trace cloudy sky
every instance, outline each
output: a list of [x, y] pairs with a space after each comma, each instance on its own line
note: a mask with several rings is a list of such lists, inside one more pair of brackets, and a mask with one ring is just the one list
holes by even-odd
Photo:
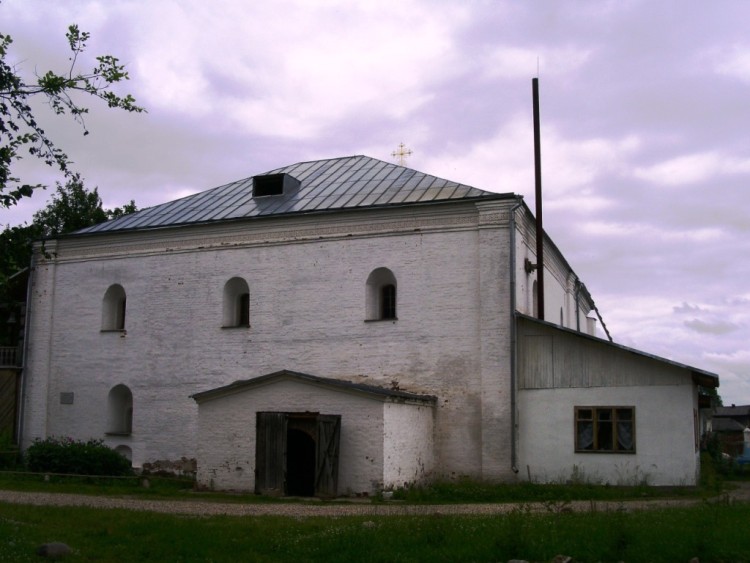
[[[124, 114], [92, 103], [86, 138], [71, 120], [53, 116], [41, 105], [45, 126], [110, 208], [133, 199], [144, 208], [295, 162], [357, 154], [393, 161], [391, 154], [402, 141], [413, 151], [408, 167], [491, 191], [520, 193], [534, 209], [531, 77], [540, 76], [545, 227], [591, 292], [616, 342], [720, 374], [724, 403], [750, 404], [750, 6], [746, 1], [625, 0], [611, 1], [501, 1], [211, 0], [121, 0], [81, 1], [5, 0], [0, 6], [1, 32], [13, 36], [11, 59], [26, 76], [67, 66], [65, 30], [73, 22], [92, 34], [81, 68], [93, 65], [93, 55], [114, 54], [127, 64], [131, 79], [121, 91], [132, 93], [149, 114]], [[16, 209], [0, 211], [2, 225], [22, 223], [47, 202], [42, 192]], [[24, 179], [52, 183], [58, 178], [49, 170], [27, 161]]]

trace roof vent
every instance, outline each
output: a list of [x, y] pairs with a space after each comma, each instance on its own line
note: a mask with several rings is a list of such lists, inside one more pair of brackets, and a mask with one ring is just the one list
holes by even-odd
[[277, 196], [287, 194], [299, 188], [300, 184], [299, 180], [285, 173], [262, 175], [253, 177], [253, 197]]

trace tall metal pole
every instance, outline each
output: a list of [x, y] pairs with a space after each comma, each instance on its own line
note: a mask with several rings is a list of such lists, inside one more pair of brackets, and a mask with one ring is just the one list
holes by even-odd
[[533, 102], [534, 140], [535, 174], [535, 198], [536, 220], [536, 262], [537, 284], [537, 318], [544, 321], [544, 270], [543, 247], [544, 238], [542, 204], [541, 154], [539, 104], [538, 78], [532, 78]]

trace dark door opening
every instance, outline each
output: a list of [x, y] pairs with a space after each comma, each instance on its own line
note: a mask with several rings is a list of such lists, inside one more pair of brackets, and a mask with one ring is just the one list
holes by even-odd
[[337, 492], [340, 422], [340, 416], [309, 413], [258, 412], [256, 418], [256, 492], [260, 494], [304, 496], [335, 496]]
[[316, 449], [315, 442], [309, 434], [302, 430], [290, 428], [287, 433], [287, 461], [286, 494], [293, 496], [313, 496], [315, 492], [315, 457]]

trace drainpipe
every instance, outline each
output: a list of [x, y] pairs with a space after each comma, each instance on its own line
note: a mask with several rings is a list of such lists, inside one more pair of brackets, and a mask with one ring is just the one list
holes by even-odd
[[27, 370], [28, 354], [30, 339], [30, 327], [33, 280], [36, 264], [36, 256], [33, 251], [29, 268], [29, 277], [27, 282], [26, 303], [25, 320], [23, 336], [24, 340], [22, 350], [21, 381], [20, 397], [17, 418], [17, 435], [16, 437], [19, 448], [22, 447], [25, 405], [26, 395]]
[[574, 288], [573, 292], [575, 296], [576, 304], [576, 330], [581, 333], [581, 305], [578, 301], [581, 294], [581, 281], [576, 275], [576, 280], [574, 285], [575, 289]]
[[511, 468], [514, 473], [518, 473], [517, 460], [517, 436], [516, 427], [517, 423], [516, 410], [516, 388], [517, 368], [516, 349], [517, 345], [516, 316], [516, 252], [515, 241], [516, 225], [515, 216], [516, 212], [522, 205], [521, 197], [517, 196], [517, 203], [511, 208], [509, 221], [510, 235], [510, 339], [510, 372], [511, 376], [510, 381], [511, 419]]

